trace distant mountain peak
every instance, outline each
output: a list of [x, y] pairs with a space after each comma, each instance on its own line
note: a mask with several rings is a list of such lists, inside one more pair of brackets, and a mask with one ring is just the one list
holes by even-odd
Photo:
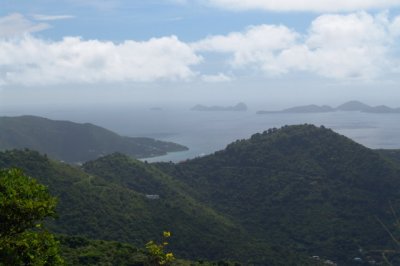
[[[342, 138], [348, 141], [353, 142], [352, 140], [335, 132], [334, 131], [323, 126], [318, 127], [312, 124], [301, 124], [297, 125], [286, 125], [280, 128], [272, 128], [260, 133], [253, 134], [248, 140], [242, 140], [251, 143], [270, 142], [281, 141], [281, 139], [286, 142], [287, 141], [294, 138], [312, 138], [315, 140], [322, 135], [327, 135], [332, 136], [336, 138]], [[302, 144], [300, 143], [293, 143], [296, 144]], [[236, 145], [234, 143], [230, 145]]]
[[258, 114], [263, 114], [286, 113], [323, 113], [339, 111], [357, 111], [367, 113], [400, 113], [400, 108], [391, 108], [385, 105], [381, 105], [373, 107], [359, 101], [353, 100], [354, 101], [349, 101], [343, 104], [342, 104], [335, 108], [325, 105], [320, 106], [313, 104], [302, 106], [297, 106], [281, 110], [275, 111], [267, 111], [261, 110], [256, 113]]
[[372, 107], [359, 101], [353, 100], [351, 101], [349, 101], [341, 105], [340, 105], [336, 108], [337, 110], [348, 111], [363, 111], [367, 110], [371, 108]]
[[[357, 161], [359, 157], [365, 156], [370, 157], [377, 156], [374, 152], [358, 143], [323, 126], [318, 127], [310, 124], [304, 124], [302, 125], [296, 125], [284, 126], [278, 129], [274, 128], [252, 135], [249, 139], [239, 140], [228, 145], [226, 149], [218, 152], [211, 156], [215, 156], [223, 160], [227, 160], [228, 164], [250, 167], [266, 167], [272, 169], [281, 169], [280, 165], [285, 165], [286, 170], [293, 169], [297, 172], [299, 171], [296, 167], [296, 161], [302, 160], [315, 163], [319, 162], [332, 171], [335, 165], [343, 165], [347, 162]], [[309, 169], [303, 169], [305, 172], [309, 171]]]

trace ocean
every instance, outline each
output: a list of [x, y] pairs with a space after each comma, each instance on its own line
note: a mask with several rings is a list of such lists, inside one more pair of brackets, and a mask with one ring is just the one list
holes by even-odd
[[66, 120], [82, 123], [92, 123], [114, 131], [121, 135], [135, 137], [140, 136], [150, 137], [166, 141], [171, 141], [187, 146], [189, 151], [170, 153], [164, 156], [143, 159], [149, 162], [164, 161], [178, 162], [188, 159], [206, 155], [225, 148], [230, 143], [238, 139], [245, 139], [258, 132], [262, 132], [270, 128], [296, 124], [313, 124], [318, 126], [322, 125], [350, 138], [359, 143], [371, 148], [396, 149], [400, 148], [400, 114], [375, 114], [356, 112], [342, 112], [306, 114], [286, 114], [280, 113], [260, 115], [256, 113], [257, 109], [253, 109], [243, 112], [235, 112], [221, 111], [217, 112], [199, 111], [191, 111], [189, 106], [168, 106], [124, 105], [120, 106], [112, 105], [96, 106], [73, 108], [45, 108], [41, 107], [26, 109], [0, 109], [0, 116], [13, 116], [26, 114], [46, 117], [51, 119]]

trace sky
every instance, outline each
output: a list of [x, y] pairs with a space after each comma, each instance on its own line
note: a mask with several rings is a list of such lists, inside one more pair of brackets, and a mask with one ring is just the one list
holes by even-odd
[[267, 106], [290, 106], [296, 104], [337, 104], [349, 100], [360, 100], [373, 105], [383, 104], [400, 107], [400, 0], [149, 0], [34, 0], [28, 1], [0, 0], [0, 106], [52, 105], [80, 105], [102, 103], [148, 103], [153, 105], [167, 103], [195, 103], [234, 104], [240, 101]]

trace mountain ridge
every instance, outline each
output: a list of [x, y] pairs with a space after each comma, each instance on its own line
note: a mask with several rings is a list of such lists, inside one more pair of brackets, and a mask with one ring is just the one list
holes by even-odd
[[393, 108], [383, 105], [374, 106], [370, 106], [359, 101], [352, 100], [354, 101], [349, 101], [342, 104], [334, 108], [328, 105], [323, 105], [321, 106], [313, 104], [310, 105], [298, 106], [276, 111], [265, 111], [263, 110], [257, 111], [257, 114], [263, 114], [286, 113], [325, 113], [341, 111], [355, 112], [356, 111], [366, 113], [400, 113], [400, 108]]
[[149, 138], [135, 137], [124, 137], [104, 128], [88, 123], [83, 124], [66, 121], [53, 120], [46, 118], [34, 116], [21, 116], [17, 117], [0, 117], [0, 150], [29, 148], [35, 150], [48, 154], [52, 158], [72, 163], [81, 163], [90, 160], [95, 159], [100, 156], [119, 151], [127, 154], [136, 158], [142, 158], [163, 155], [169, 152], [187, 150], [187, 147], [170, 142], [165, 142]]
[[390, 203], [396, 210], [399, 206], [400, 171], [388, 161], [376, 152], [330, 130], [323, 127], [319, 128], [311, 125], [300, 125], [273, 129], [253, 135], [250, 139], [236, 141], [223, 150], [210, 155], [173, 165], [169, 164], [159, 164], [160, 168], [187, 184], [197, 191], [197, 199], [208, 204], [216, 210], [233, 218], [253, 236], [287, 246], [297, 251], [306, 250], [312, 254], [329, 258], [343, 265], [352, 265], [352, 258], [366, 255], [359, 252], [360, 245], [365, 250], [378, 249], [383, 246], [393, 244], [377, 219], [388, 221], [392, 219]]
[[[59, 210], [60, 219], [49, 227], [58, 233], [125, 242], [141, 246], [150, 239], [155, 239], [161, 231], [172, 230], [174, 237], [170, 247], [182, 258], [233, 259], [246, 264], [261, 265], [321, 265], [321, 261], [330, 260], [342, 265], [354, 265], [354, 258], [382, 261], [381, 255], [370, 251], [396, 248], [382, 223], [390, 230], [395, 230], [392, 210], [400, 209], [400, 165], [397, 160], [399, 151], [376, 151], [365, 147], [329, 129], [306, 124], [271, 129], [231, 143], [224, 149], [213, 154], [179, 163], [143, 163], [118, 152], [86, 163], [79, 167], [51, 160], [33, 151], [14, 151], [0, 152], [0, 167], [18, 167], [48, 186], [53, 194], [60, 197]], [[321, 260], [312, 260], [311, 256], [319, 256]], [[147, 198], [147, 194], [159, 196]]]

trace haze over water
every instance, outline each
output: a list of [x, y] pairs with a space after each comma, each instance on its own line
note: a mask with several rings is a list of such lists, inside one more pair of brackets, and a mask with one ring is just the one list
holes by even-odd
[[225, 112], [191, 111], [189, 105], [162, 106], [159, 110], [153, 110], [151, 105], [135, 106], [123, 105], [125, 106], [93, 106], [85, 108], [40, 108], [25, 110], [2, 110], [0, 114], [10, 116], [28, 114], [43, 116], [51, 119], [68, 120], [75, 122], [84, 123], [88, 122], [104, 127], [124, 136], [141, 136], [179, 143], [189, 147], [188, 151], [172, 153], [164, 156], [145, 159], [150, 162], [159, 161], [171, 161], [176, 162], [212, 153], [225, 148], [230, 143], [238, 139], [248, 138], [253, 134], [264, 131], [270, 128], [288, 125], [310, 123], [318, 126], [322, 125], [348, 137], [359, 143], [371, 148], [395, 149], [400, 148], [400, 123], [400, 114], [376, 114], [356, 112], [341, 112], [306, 114], [289, 114], [281, 113], [260, 115], [256, 113], [257, 109], [251, 107], [247, 112]]

